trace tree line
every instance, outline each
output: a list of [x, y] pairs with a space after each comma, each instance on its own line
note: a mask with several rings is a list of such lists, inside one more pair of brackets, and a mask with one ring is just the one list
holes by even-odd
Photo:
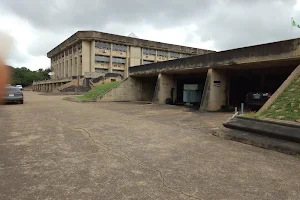
[[29, 69], [25, 67], [20, 67], [22, 68], [11, 68], [11, 72], [12, 71], [10, 84], [13, 85], [17, 85], [19, 84], [23, 86], [24, 87], [31, 85], [33, 81], [37, 81], [46, 80], [50, 79], [50, 76], [47, 74], [52, 70], [50, 69], [40, 69], [36, 71], [32, 71]]

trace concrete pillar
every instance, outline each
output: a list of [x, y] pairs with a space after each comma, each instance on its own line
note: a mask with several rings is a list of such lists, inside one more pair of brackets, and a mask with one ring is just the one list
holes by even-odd
[[171, 89], [174, 88], [174, 77], [173, 75], [165, 74], [160, 73], [158, 76], [158, 80], [157, 81], [158, 87], [156, 93], [157, 91], [156, 97], [156, 101], [160, 104], [165, 104], [165, 100], [168, 98], [171, 98]]
[[221, 109], [222, 107], [227, 105], [227, 98], [228, 82], [229, 82], [226, 74], [225, 71], [224, 71], [217, 69], [209, 69], [207, 75], [206, 81], [202, 97], [200, 110], [211, 111], [217, 111]]
[[63, 76], [63, 72], [64, 74], [63, 70], [64, 66], [63, 61], [61, 61], [60, 66], [60, 78], [64, 77]]
[[72, 76], [77, 76], [78, 75], [77, 72], [77, 66], [75, 62], [76, 58], [77, 60], [77, 56], [75, 57], [74, 55], [71, 60], [72, 70]]
[[81, 76], [83, 71], [83, 62], [82, 64], [80, 58], [81, 58], [79, 54], [76, 59], [77, 61], [76, 60], [77, 72], [77, 76]]
[[90, 72], [91, 65], [90, 60], [91, 62], [91, 42], [87, 41], [82, 41], [82, 65], [81, 69], [82, 67], [82, 72], [79, 74], [81, 75], [85, 73], [86, 72]]
[[95, 40], [93, 40], [92, 42], [91, 40], [90, 51], [90, 72], [95, 72]]
[[60, 74], [59, 76], [60, 68], [60, 64], [58, 62], [56, 72], [56, 77], [59, 78]]
[[124, 72], [124, 78], [127, 78], [129, 75], [129, 46], [127, 46], [126, 59], [125, 67]]
[[65, 54], [64, 59], [64, 77], [68, 77], [69, 76], [68, 73], [68, 57], [64, 51], [64, 56]]
[[71, 77], [72, 75], [72, 70], [71, 59], [69, 59], [72, 58], [72, 54], [71, 53], [70, 58], [69, 57], [68, 59], [68, 77]]
[[108, 68], [108, 72], [110, 72], [111, 73], [113, 69], [112, 59], [113, 45], [111, 42], [110, 58], [109, 67]]
[[64, 77], [68, 77], [69, 76], [68, 73], [68, 63], [67, 58], [65, 62], [64, 61], [65, 67], [65, 69], [64, 74], [65, 72]]

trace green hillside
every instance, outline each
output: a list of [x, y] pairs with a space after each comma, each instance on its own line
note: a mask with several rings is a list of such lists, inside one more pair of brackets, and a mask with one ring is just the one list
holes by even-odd
[[268, 109], [264, 111], [260, 114], [255, 114], [254, 117], [261, 118], [271, 118], [276, 119], [293, 121], [300, 120], [300, 76], [292, 82], [290, 84], [278, 98], [272, 103]]
[[103, 95], [111, 89], [118, 85], [120, 81], [115, 81], [117, 82], [112, 82], [104, 84], [98, 85], [92, 89], [82, 96], [78, 96], [79, 99], [84, 100], [91, 100], [89, 101], [95, 100], [102, 97]]

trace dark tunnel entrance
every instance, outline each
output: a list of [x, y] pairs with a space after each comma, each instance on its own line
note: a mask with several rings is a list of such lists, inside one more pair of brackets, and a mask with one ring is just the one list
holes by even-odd
[[296, 67], [295, 64], [294, 66], [276, 67], [261, 68], [240, 70], [232, 70], [228, 73], [230, 78], [229, 85], [229, 102], [230, 107], [239, 107], [243, 102], [247, 106], [255, 109], [259, 109], [268, 99], [271, 95], [275, 93], [276, 91], [287, 78]]
[[[175, 88], [173, 94], [174, 104], [179, 105], [190, 104], [199, 107], [200, 105], [203, 92], [207, 75], [207, 71], [206, 70], [202, 72], [196, 72], [189, 74], [178, 74], [174, 76], [175, 82]], [[194, 87], [197, 92], [193, 94]], [[192, 89], [190, 90], [190, 92], [188, 88]], [[193, 95], [195, 94], [196, 96]]]
[[142, 92], [141, 101], [143, 101], [152, 102], [154, 93], [155, 93], [155, 89], [157, 81], [157, 76], [150, 76], [148, 77], [144, 77], [140, 78], [142, 85]]

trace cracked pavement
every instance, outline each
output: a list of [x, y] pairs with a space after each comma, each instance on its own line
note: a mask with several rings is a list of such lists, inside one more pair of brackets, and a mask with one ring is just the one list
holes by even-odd
[[156, 105], [133, 103], [100, 102], [92, 103], [79, 103], [64, 101], [62, 96], [45, 96], [32, 92], [25, 92], [25, 105], [5, 105], [0, 107], [0, 199], [159, 199], [300, 199], [300, 158], [235, 142], [216, 137], [210, 134], [215, 131], [223, 131], [221, 124], [231, 115], [222, 113], [208, 113], [192, 111], [187, 108], [167, 105]]

